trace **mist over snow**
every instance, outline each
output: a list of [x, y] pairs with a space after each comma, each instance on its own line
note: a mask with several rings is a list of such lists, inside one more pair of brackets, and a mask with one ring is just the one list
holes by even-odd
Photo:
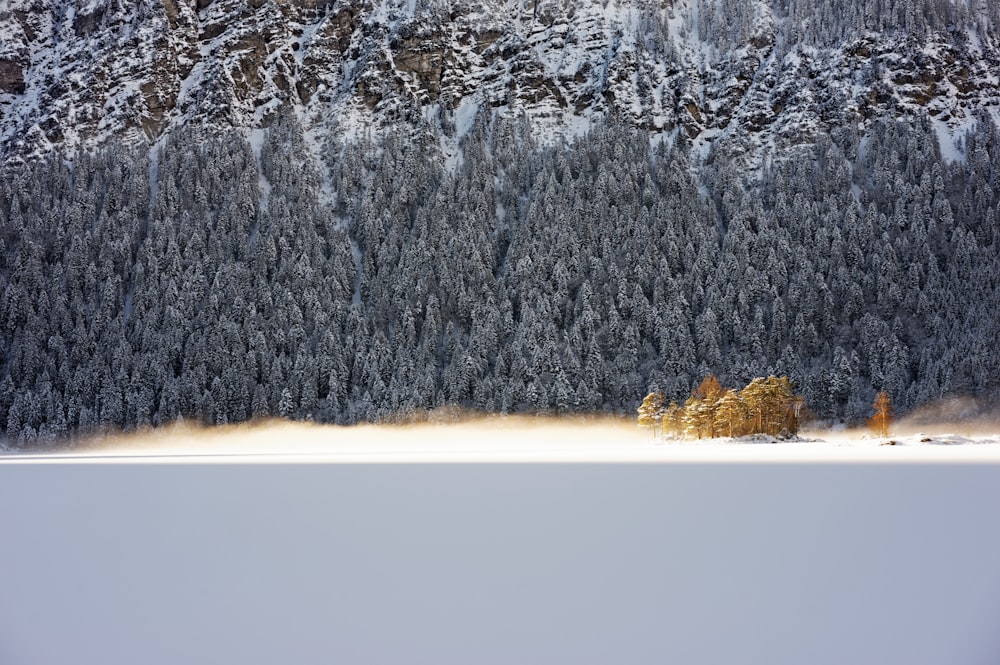
[[788, 440], [762, 435], [731, 438], [677, 439], [638, 427], [632, 419], [581, 417], [546, 418], [511, 416], [478, 416], [455, 420], [398, 425], [325, 426], [282, 421], [215, 427], [180, 424], [134, 434], [97, 436], [78, 440], [70, 448], [62, 445], [10, 453], [0, 459], [8, 463], [165, 463], [190, 461], [194, 463], [330, 463], [334, 464], [411, 463], [675, 463], [889, 462], [894, 463], [1000, 461], [1000, 424], [985, 420], [946, 424], [921, 421], [918, 425], [894, 422], [889, 436], [880, 437], [865, 429], [806, 429]]

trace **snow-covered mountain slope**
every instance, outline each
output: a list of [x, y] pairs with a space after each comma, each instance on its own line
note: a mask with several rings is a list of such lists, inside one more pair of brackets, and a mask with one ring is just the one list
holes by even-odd
[[187, 419], [218, 424], [272, 416], [345, 423], [397, 419], [450, 406], [506, 413], [633, 412], [641, 396], [657, 389], [680, 401], [710, 372], [727, 385], [745, 385], [757, 376], [790, 375], [819, 418], [857, 422], [868, 417], [876, 391], [888, 391], [900, 413], [955, 395], [1000, 403], [1000, 359], [989, 342], [1000, 337], [1000, 262], [1000, 3], [980, 0], [724, 0], [532, 2], [146, 1], [0, 0], [0, 432], [18, 442]]
[[[174, 125], [195, 122], [252, 129], [267, 126], [280, 106], [292, 104], [308, 129], [349, 139], [404, 125], [438, 135], [447, 150], [484, 108], [509, 117], [525, 116], [541, 141], [583, 132], [596, 120], [614, 113], [669, 139], [690, 140], [700, 156], [714, 143], [731, 157], [810, 142], [816, 134], [840, 127], [861, 128], [873, 118], [926, 113], [938, 124], [943, 137], [959, 136], [979, 108], [1000, 116], [1000, 43], [995, 6], [970, 0], [928, 0], [924, 3], [809, 0], [480, 0], [139, 0], [7, 0], [0, 9], [0, 154], [24, 155], [98, 145], [112, 137], [152, 142]], [[962, 146], [944, 143], [946, 152]]]

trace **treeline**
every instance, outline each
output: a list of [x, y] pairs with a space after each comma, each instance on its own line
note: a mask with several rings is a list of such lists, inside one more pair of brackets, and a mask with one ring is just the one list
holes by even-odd
[[797, 434], [805, 402], [803, 397], [795, 394], [791, 380], [787, 377], [755, 378], [741, 390], [725, 389], [715, 376], [710, 375], [703, 380], [682, 405], [672, 400], [668, 405], [662, 392], [650, 392], [643, 400], [638, 410], [638, 425], [651, 429], [654, 433], [674, 437], [695, 438], [738, 437], [756, 434], [764, 434], [774, 436]]
[[1000, 388], [1000, 358], [990, 344], [1000, 336], [1000, 181], [1000, 131], [985, 115], [965, 139], [966, 160], [948, 164], [940, 157], [934, 132], [925, 121], [876, 123], [867, 134], [838, 130], [751, 178], [717, 155], [696, 173], [685, 143], [651, 145], [648, 134], [613, 122], [566, 146], [538, 148], [527, 124], [481, 117], [463, 143], [463, 160], [450, 171], [436, 157], [436, 144], [390, 139], [380, 145], [344, 144], [332, 136], [315, 161], [293, 116], [285, 115], [270, 128], [258, 154], [238, 133], [175, 132], [152, 157], [114, 146], [92, 155], [1, 167], [0, 196], [0, 426], [11, 440], [162, 424], [180, 418], [220, 424], [273, 415], [337, 423], [391, 420], [448, 404], [495, 412], [635, 412], [635, 396], [658, 390], [669, 400], [683, 400], [702, 377], [712, 372], [726, 385], [745, 385], [757, 376], [790, 376], [819, 417], [860, 422], [868, 415], [876, 390], [889, 390], [901, 411], [946, 395], [967, 394], [994, 400]]

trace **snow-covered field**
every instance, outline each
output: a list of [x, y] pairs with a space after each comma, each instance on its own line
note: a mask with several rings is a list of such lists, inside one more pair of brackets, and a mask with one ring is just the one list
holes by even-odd
[[894, 447], [846, 433], [787, 443], [654, 443], [648, 433], [612, 423], [531, 427], [520, 421], [491, 421], [450, 427], [315, 429], [289, 425], [231, 430], [210, 437], [191, 431], [95, 445], [73, 455], [15, 456], [0, 459], [0, 659], [4, 665], [82, 663], [545, 663], [983, 664], [1000, 663], [1000, 436], [967, 433], [899, 436]]

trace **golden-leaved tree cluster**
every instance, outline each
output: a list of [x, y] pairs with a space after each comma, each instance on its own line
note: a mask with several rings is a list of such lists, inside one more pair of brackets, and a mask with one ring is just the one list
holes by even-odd
[[755, 434], [765, 434], [776, 436], [785, 432], [793, 434], [798, 431], [800, 414], [805, 400], [795, 393], [791, 380], [787, 376], [779, 377], [755, 378], [741, 390], [729, 389], [722, 386], [716, 377], [710, 375], [703, 380], [682, 405], [672, 401], [668, 405], [662, 392], [653, 392], [647, 395], [638, 410], [640, 425], [669, 436], [691, 438], [737, 437]]

